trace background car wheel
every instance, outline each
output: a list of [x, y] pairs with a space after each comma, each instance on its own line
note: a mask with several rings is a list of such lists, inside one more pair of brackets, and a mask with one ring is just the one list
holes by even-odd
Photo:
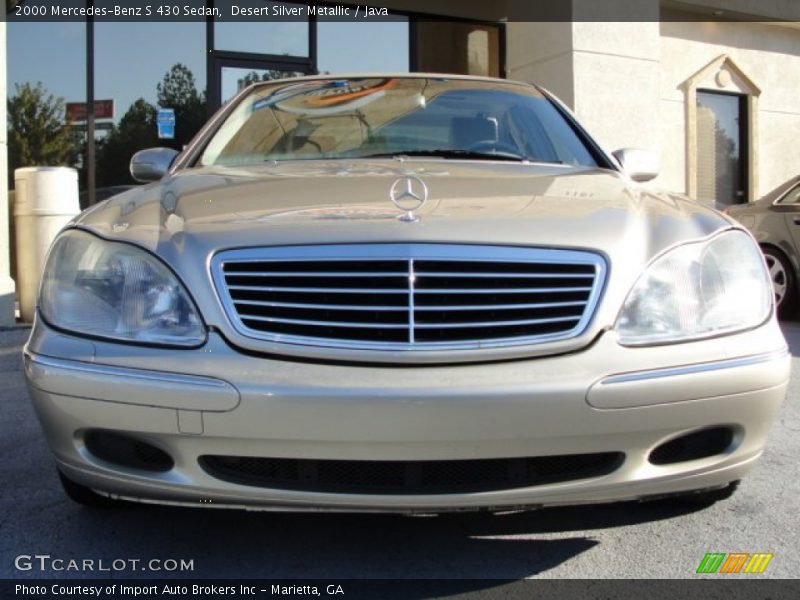
[[115, 508], [125, 503], [103, 496], [95, 492], [90, 488], [77, 483], [69, 479], [59, 470], [58, 472], [59, 478], [65, 493], [72, 501], [85, 506], [93, 508]]
[[764, 247], [763, 251], [770, 274], [775, 294], [776, 306], [780, 316], [789, 316], [794, 310], [796, 306], [797, 294], [794, 272], [788, 260], [781, 251], [770, 247]]

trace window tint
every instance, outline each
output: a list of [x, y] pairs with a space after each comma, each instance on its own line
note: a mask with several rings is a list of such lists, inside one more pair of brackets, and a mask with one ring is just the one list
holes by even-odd
[[422, 72], [448, 73], [500, 77], [500, 28], [492, 25], [430, 20], [422, 20], [417, 23], [416, 36], [417, 40], [416, 49], [417, 69]]
[[374, 21], [352, 22], [335, 21], [329, 18], [320, 18], [317, 23], [317, 43], [318, 71], [323, 74], [332, 73], [356, 73], [377, 72], [400, 73], [409, 71], [409, 46], [410, 40], [408, 18], [398, 16], [392, 21]]

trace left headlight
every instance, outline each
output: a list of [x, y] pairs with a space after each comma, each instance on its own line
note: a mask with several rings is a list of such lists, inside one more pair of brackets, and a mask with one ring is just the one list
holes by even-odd
[[170, 270], [153, 256], [130, 244], [106, 241], [79, 230], [70, 230], [61, 234], [51, 249], [40, 287], [39, 308], [44, 319], [53, 326], [76, 333], [138, 343], [180, 346], [197, 346], [206, 339], [205, 328], [194, 305], [185, 289]]
[[770, 280], [760, 251], [756, 243], [743, 231], [729, 230], [706, 240], [684, 244], [665, 253], [650, 264], [631, 290], [616, 323], [620, 343], [624, 345], [644, 345], [684, 341], [740, 331], [758, 326], [770, 316], [773, 294]]

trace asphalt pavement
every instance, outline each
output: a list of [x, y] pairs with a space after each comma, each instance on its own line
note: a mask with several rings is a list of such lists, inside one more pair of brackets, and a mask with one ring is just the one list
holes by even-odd
[[[20, 555], [46, 554], [54, 558], [103, 560], [107, 565], [116, 559], [192, 559], [194, 570], [172, 576], [212, 578], [477, 578], [481, 579], [554, 578], [695, 578], [695, 570], [706, 552], [769, 552], [775, 554], [764, 575], [745, 577], [796, 578], [800, 575], [800, 522], [798, 518], [800, 435], [800, 322], [784, 323], [784, 331], [793, 354], [792, 381], [765, 454], [734, 497], [704, 510], [679, 508], [663, 503], [624, 504], [552, 509], [502, 515], [475, 513], [425, 517], [382, 515], [260, 513], [135, 505], [113, 510], [89, 510], [70, 502], [62, 493], [50, 455], [29, 402], [22, 375], [21, 350], [30, 330], [22, 327], [0, 331], [0, 578], [90, 577], [99, 573], [17, 570], [14, 561]], [[115, 577], [140, 574], [135, 571], [114, 572]]]

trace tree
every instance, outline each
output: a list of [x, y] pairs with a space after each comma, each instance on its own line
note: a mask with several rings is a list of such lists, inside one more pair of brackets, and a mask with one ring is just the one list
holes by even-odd
[[175, 112], [176, 124], [174, 140], [162, 140], [160, 145], [168, 145], [180, 151], [192, 138], [202, 126], [206, 120], [206, 104], [205, 93], [198, 93], [194, 76], [190, 69], [181, 63], [176, 63], [165, 75], [163, 79], [157, 86], [157, 98], [158, 106], [162, 108], [172, 108]]
[[39, 81], [35, 86], [29, 83], [15, 84], [15, 95], [8, 99], [8, 121], [9, 187], [14, 188], [14, 169], [26, 166], [76, 166], [81, 146], [81, 134], [65, 121], [65, 106], [63, 98], [52, 96]]
[[142, 149], [160, 145], [160, 141], [157, 136], [156, 115], [156, 108], [141, 97], [132, 104], [116, 126], [112, 128], [102, 140], [97, 139], [97, 188], [102, 187], [135, 183], [130, 175], [129, 168], [130, 160], [134, 153]]
[[253, 83], [260, 82], [272, 81], [285, 78], [290, 75], [286, 71], [272, 70], [266, 70], [260, 74], [254, 70], [248, 73], [241, 78], [237, 80], [237, 90], [241, 90], [249, 85]]
[[135, 183], [129, 172], [130, 159], [138, 150], [158, 146], [166, 146], [181, 150], [191, 139], [204, 123], [206, 119], [205, 95], [197, 92], [194, 74], [184, 65], [176, 63], [164, 76], [161, 82], [156, 85], [158, 107], [174, 109], [176, 121], [175, 140], [158, 139], [156, 117], [158, 109], [143, 98], [136, 100], [119, 121], [103, 138], [97, 140], [97, 188]]

